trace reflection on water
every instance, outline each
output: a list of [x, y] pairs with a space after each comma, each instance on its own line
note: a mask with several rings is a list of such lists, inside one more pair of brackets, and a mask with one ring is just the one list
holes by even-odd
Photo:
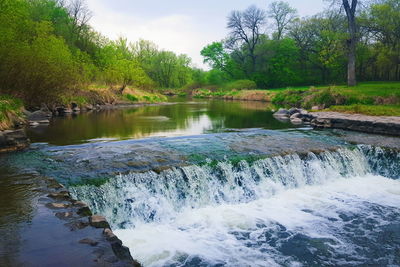
[[185, 135], [194, 135], [212, 132], [222, 132], [234, 128], [256, 128], [279, 129], [294, 127], [290, 124], [278, 121], [272, 117], [273, 113], [266, 103], [258, 102], [217, 101], [201, 102], [183, 102], [170, 105], [152, 106], [106, 111], [81, 114], [77, 116], [64, 118], [55, 118], [49, 127], [30, 128], [28, 132], [32, 142], [46, 142], [57, 145], [65, 145], [85, 142], [89, 140], [128, 139], [132, 138], [137, 139], [148, 137], [167, 137]]

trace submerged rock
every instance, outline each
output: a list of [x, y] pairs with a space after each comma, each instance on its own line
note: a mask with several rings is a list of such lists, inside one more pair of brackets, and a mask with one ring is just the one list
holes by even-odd
[[0, 153], [14, 151], [23, 149], [29, 146], [30, 142], [30, 141], [27, 137], [25, 132], [22, 128], [17, 130], [12, 130], [0, 131]]
[[89, 218], [90, 225], [96, 228], [110, 228], [110, 226], [105, 217], [98, 215], [94, 215], [90, 217]]

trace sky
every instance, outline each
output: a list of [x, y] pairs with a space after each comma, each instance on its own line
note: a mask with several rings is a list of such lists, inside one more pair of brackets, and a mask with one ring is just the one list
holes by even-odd
[[[142, 39], [153, 41], [161, 49], [172, 51], [178, 54], [186, 54], [191, 57], [195, 66], [204, 68], [203, 60], [200, 54], [201, 49], [208, 44], [224, 39], [228, 33], [226, 26], [227, 17], [232, 10], [243, 10], [253, 4], [260, 8], [266, 9], [273, 0], [111, 0], [86, 0], [89, 8], [92, 12], [93, 16], [90, 23], [95, 29], [113, 40], [119, 37], [125, 37], [132, 42]], [[287, 0], [291, 6], [297, 9], [300, 16], [310, 16], [322, 11], [325, 5], [324, 0]]]

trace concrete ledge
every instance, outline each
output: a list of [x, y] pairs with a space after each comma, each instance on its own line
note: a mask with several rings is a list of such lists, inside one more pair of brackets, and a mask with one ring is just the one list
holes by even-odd
[[331, 128], [349, 130], [362, 132], [369, 133], [389, 135], [396, 136], [400, 136], [400, 117], [390, 116], [372, 116], [357, 114], [349, 114], [334, 112], [314, 112], [316, 113], [311, 113], [313, 117], [311, 124], [314, 128]]

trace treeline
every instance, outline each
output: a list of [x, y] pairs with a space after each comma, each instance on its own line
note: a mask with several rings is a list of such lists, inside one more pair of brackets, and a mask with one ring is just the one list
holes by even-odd
[[145, 89], [163, 87], [181, 87], [192, 82], [195, 71], [190, 66], [192, 61], [185, 55], [177, 55], [172, 52], [160, 50], [155, 44], [142, 40], [135, 43], [129, 43], [123, 38], [113, 41], [95, 31], [89, 24], [91, 13], [83, 0], [0, 0], [0, 93], [12, 95], [21, 98], [26, 102], [33, 103], [56, 101], [64, 93], [79, 89], [94, 83], [112, 86], [119, 86], [120, 90], [129, 85]]
[[[231, 80], [248, 79], [256, 82], [259, 88], [274, 88], [295, 85], [308, 85], [342, 83], [346, 82], [347, 70], [347, 43], [349, 39], [347, 20], [343, 8], [339, 5], [335, 5], [333, 0], [329, 10], [314, 16], [302, 18], [298, 17], [297, 11], [284, 1], [274, 2], [265, 10], [252, 6], [243, 11], [233, 11], [228, 18], [227, 27], [230, 31], [229, 35], [221, 42], [215, 42], [205, 47], [201, 52], [205, 60], [212, 68], [208, 76], [212, 82], [221, 84]], [[357, 34], [356, 63], [357, 77], [359, 81], [400, 80], [400, 2], [396, 0], [381, 0], [365, 2], [357, 10]]]

